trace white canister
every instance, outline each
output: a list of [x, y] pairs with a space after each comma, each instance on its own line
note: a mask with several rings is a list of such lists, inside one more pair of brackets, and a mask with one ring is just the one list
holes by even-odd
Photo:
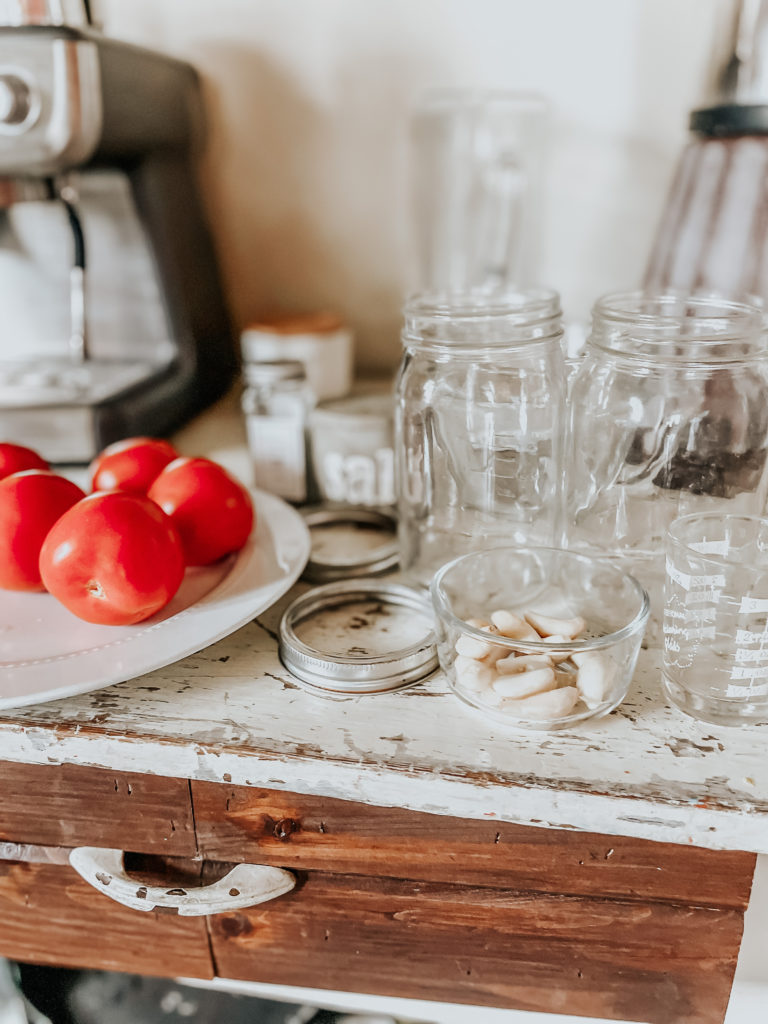
[[319, 312], [310, 314], [284, 315], [265, 318], [246, 327], [241, 334], [241, 349], [244, 364], [278, 360], [299, 360], [304, 364], [308, 382], [317, 400], [322, 401], [344, 397], [351, 391], [353, 376], [353, 338], [351, 332], [338, 315], [331, 312]]
[[395, 499], [393, 440], [393, 395], [389, 390], [358, 394], [348, 398], [319, 405], [309, 413], [310, 457], [316, 486], [322, 502], [383, 508], [394, 505]]

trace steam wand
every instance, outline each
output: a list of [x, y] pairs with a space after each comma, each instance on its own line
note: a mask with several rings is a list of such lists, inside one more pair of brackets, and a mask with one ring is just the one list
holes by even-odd
[[49, 185], [53, 197], [58, 198], [64, 207], [73, 238], [73, 259], [70, 274], [70, 320], [69, 355], [71, 363], [78, 365], [85, 363], [89, 357], [89, 351], [86, 312], [85, 279], [86, 261], [85, 238], [81, 219], [75, 205], [78, 198], [75, 188], [68, 182], [57, 187], [52, 180]]

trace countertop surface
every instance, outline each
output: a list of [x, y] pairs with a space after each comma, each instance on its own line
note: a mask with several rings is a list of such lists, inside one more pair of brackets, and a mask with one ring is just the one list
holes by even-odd
[[[340, 701], [322, 699], [300, 688], [279, 661], [275, 636], [279, 617], [297, 588], [259, 618], [197, 654], [141, 677], [76, 697], [3, 713], [0, 717], [0, 758], [33, 763], [72, 763], [317, 794], [436, 813], [631, 836], [715, 848], [768, 852], [768, 729], [754, 726], [742, 729], [707, 726], [665, 706], [659, 686], [660, 660], [658, 650], [644, 650], [627, 700], [608, 717], [567, 732], [531, 733], [503, 729], [457, 701], [440, 671], [408, 690]], [[211, 454], [247, 480], [248, 472], [239, 417], [231, 402], [225, 402], [178, 436], [181, 452]]]

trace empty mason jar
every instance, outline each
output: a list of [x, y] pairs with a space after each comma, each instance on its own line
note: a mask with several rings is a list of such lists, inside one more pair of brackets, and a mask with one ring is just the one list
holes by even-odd
[[597, 302], [583, 361], [571, 385], [567, 499], [570, 546], [620, 556], [652, 593], [663, 575], [664, 536], [674, 518], [696, 512], [763, 513], [768, 487], [768, 352], [762, 312], [753, 306], [711, 297], [633, 292], [606, 296]]
[[562, 520], [562, 461], [565, 379], [559, 300], [555, 292], [542, 289], [479, 300], [476, 296], [418, 295], [408, 302], [404, 311], [403, 343], [405, 350], [396, 385], [395, 448], [401, 566], [423, 582], [449, 558], [496, 543], [551, 544], [557, 541]]

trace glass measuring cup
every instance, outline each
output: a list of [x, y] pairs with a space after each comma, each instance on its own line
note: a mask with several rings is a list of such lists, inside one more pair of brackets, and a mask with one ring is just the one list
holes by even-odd
[[664, 620], [663, 625], [663, 688], [671, 704], [694, 717], [715, 724], [736, 726], [768, 721], [768, 519], [758, 516], [710, 513], [687, 515], [672, 523], [667, 534]]

